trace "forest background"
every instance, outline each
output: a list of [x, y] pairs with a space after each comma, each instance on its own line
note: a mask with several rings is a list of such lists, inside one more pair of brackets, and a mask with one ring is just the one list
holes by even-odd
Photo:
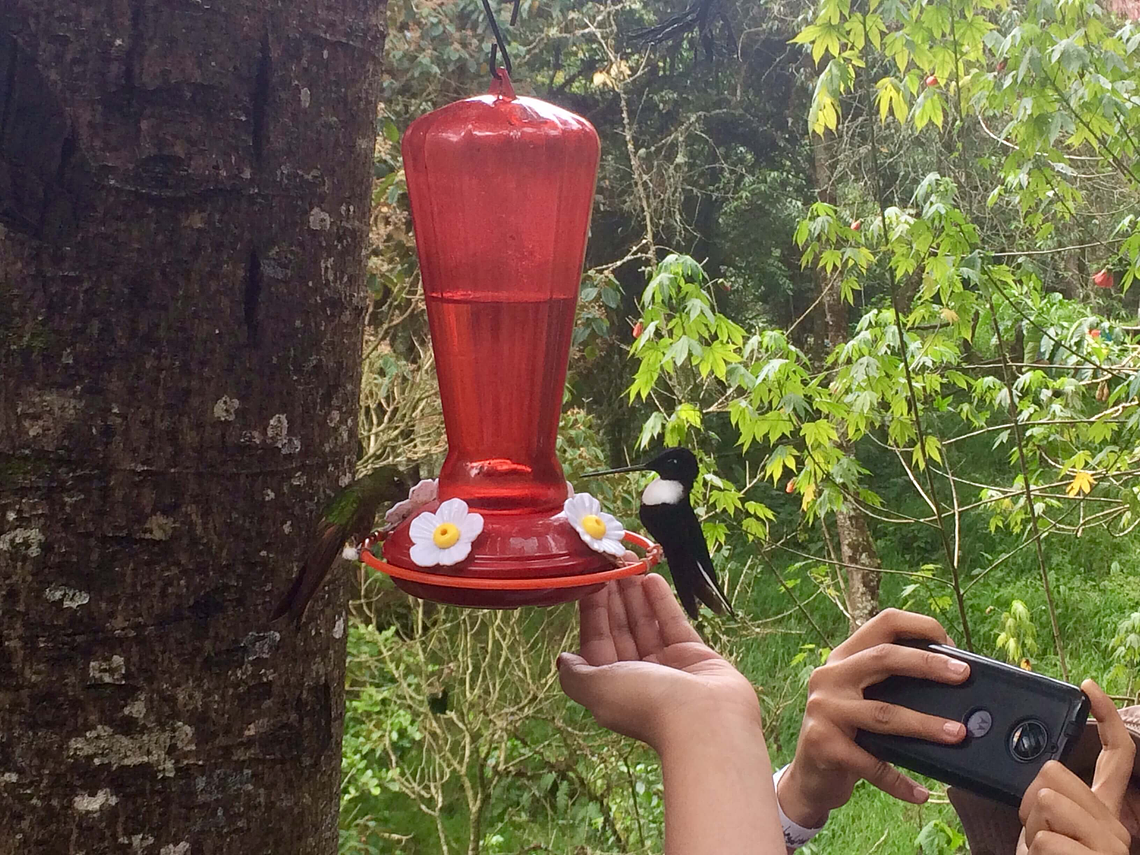
[[[600, 132], [603, 153], [564, 408], [560, 452], [568, 477], [635, 528], [639, 477], [579, 483], [581, 472], [637, 459], [660, 444], [688, 444], [703, 460], [694, 500], [741, 621], [706, 618], [700, 628], [758, 687], [775, 764], [791, 758], [810, 670], [857, 624], [882, 607], [908, 608], [939, 617], [959, 645], [1074, 682], [1091, 675], [1124, 703], [1140, 693], [1140, 344], [1136, 279], [1140, 268], [1140, 8], [1126, 0], [860, 0], [699, 2], [686, 12], [667, 0], [529, 0], [508, 32], [516, 88], [584, 115]], [[387, 581], [359, 569], [351, 609], [340, 850], [344, 853], [660, 852], [663, 824], [659, 767], [648, 750], [604, 732], [559, 692], [552, 660], [575, 643], [574, 608], [516, 612], [462, 611], [409, 600]], [[489, 30], [477, 0], [392, 0], [375, 162], [361, 417], [361, 470], [392, 460], [434, 475], [446, 450], [399, 151], [400, 135], [419, 114], [487, 89]], [[903, 806], [863, 784], [805, 852], [956, 853], [966, 845], [941, 787], [926, 807]]]

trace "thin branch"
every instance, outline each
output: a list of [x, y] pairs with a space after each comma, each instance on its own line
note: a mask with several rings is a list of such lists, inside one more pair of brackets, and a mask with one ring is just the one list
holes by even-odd
[[[1042, 544], [1042, 539], [1032, 492], [1031, 481], [1026, 460], [1026, 454], [1018, 416], [1016, 398], [1012, 378], [1012, 372], [1007, 365], [1003, 373], [1009, 401], [1009, 409], [1012, 426], [1018, 450], [1018, 459], [1022, 475], [1023, 484], [1038, 564], [1043, 584], [1062, 677], [1068, 681], [1068, 672], [1060, 630], [1050, 584], [1048, 571]], [[987, 296], [992, 324], [998, 344], [998, 350], [1004, 362], [1007, 353], [992, 296]]]

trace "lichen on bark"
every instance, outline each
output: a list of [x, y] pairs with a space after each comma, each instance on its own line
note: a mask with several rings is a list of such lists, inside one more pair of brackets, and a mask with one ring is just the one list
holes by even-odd
[[[386, 4], [369, 0], [281, 0], [272, 4], [57, 0], [10, 0], [0, 8], [0, 853], [331, 853], [336, 849], [344, 659], [342, 585], [334, 584], [314, 602], [300, 634], [265, 626], [272, 603], [291, 579], [311, 517], [355, 464], [355, 438], [328, 420], [328, 412], [356, 413], [359, 385], [363, 264]], [[310, 228], [313, 209], [330, 212], [327, 228]]]

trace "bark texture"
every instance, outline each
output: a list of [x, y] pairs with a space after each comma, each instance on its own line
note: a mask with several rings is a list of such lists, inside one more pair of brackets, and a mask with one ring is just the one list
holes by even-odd
[[[843, 506], [836, 513], [836, 527], [839, 544], [839, 559], [844, 565], [847, 581], [845, 596], [851, 631], [855, 631], [879, 611], [879, 591], [881, 574], [875, 571], [881, 566], [865, 514], [850, 499], [846, 499]], [[847, 341], [849, 336], [848, 306], [842, 297], [839, 281], [817, 270], [816, 275], [820, 291], [822, 353], [824, 357], [841, 344]], [[833, 137], [823, 139], [813, 138], [813, 168], [818, 197], [834, 205], [835, 199], [832, 181], [834, 149]], [[842, 434], [843, 427], [839, 425], [841, 445], [845, 445]]]
[[4, 0], [0, 16], [0, 853], [331, 853], [336, 851], [345, 632], [341, 582], [315, 600], [301, 634], [265, 625], [272, 604], [288, 585], [317, 507], [353, 470], [360, 363], [362, 283], [385, 6], [383, 0], [102, 0]]

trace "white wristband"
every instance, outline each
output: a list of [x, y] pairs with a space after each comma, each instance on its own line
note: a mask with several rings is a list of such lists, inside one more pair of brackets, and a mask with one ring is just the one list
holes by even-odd
[[[798, 849], [808, 842], [822, 830], [822, 826], [818, 828], [806, 828], [796, 823], [787, 817], [779, 803], [779, 798], [777, 793], [776, 804], [779, 819], [781, 824], [786, 845], [791, 850]], [[779, 782], [788, 766], [786, 765], [773, 774], [773, 786], [778, 789]]]

